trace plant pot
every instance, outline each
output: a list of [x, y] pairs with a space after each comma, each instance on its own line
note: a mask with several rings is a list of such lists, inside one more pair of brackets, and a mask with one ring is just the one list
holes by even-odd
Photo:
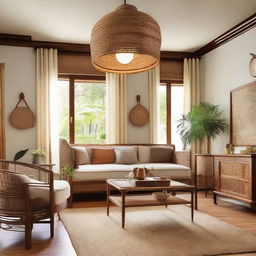
[[40, 164], [42, 159], [41, 160], [41, 156], [34, 155], [32, 161], [33, 164], [35, 164], [39, 165]]

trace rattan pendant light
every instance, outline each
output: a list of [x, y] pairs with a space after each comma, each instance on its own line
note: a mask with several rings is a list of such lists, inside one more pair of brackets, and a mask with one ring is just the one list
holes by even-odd
[[90, 44], [92, 64], [99, 70], [104, 72], [125, 73], [135, 73], [145, 71], [154, 67], [159, 63], [160, 55], [161, 38], [160, 27], [154, 19], [146, 13], [138, 11], [136, 7], [125, 3], [119, 6], [115, 11], [108, 14], [101, 18], [94, 26], [91, 35], [91, 40]]

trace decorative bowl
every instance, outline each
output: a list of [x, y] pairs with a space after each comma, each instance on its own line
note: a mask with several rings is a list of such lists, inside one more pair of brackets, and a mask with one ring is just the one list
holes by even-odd
[[166, 201], [168, 198], [169, 196], [170, 195], [163, 192], [155, 192], [151, 194], [153, 195], [152, 196], [159, 201]]

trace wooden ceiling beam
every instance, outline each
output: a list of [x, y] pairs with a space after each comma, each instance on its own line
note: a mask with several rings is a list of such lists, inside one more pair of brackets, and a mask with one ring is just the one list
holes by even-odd
[[[88, 44], [65, 43], [61, 42], [56, 42], [40, 41], [32, 40], [31, 36], [24, 35], [8, 34], [0, 34], [0, 45], [8, 45], [12, 46], [31, 47], [37, 48], [41, 47], [48, 48], [53, 48], [57, 49], [62, 52], [73, 53], [79, 53], [90, 54], [90, 45]], [[186, 52], [184, 52], [183, 52], [161, 51], [161, 59], [177, 59], [181, 60], [187, 57], [192, 57], [196, 56], [192, 53]]]
[[196, 56], [201, 56], [209, 52], [226, 43], [237, 37], [242, 34], [255, 27], [256, 25], [256, 13], [255, 13], [249, 17], [230, 29], [213, 40], [196, 51], [194, 52]]
[[[230, 29], [221, 35], [199, 49], [194, 52], [181, 52], [165, 51], [161, 51], [160, 58], [163, 60], [173, 59], [176, 60], [183, 60], [184, 58], [188, 58], [199, 57], [209, 52], [233, 39], [251, 29], [256, 26], [256, 12], [254, 14]], [[32, 37], [28, 35], [22, 35], [12, 34], [0, 33], [0, 45], [5, 45], [27, 47], [32, 47], [37, 48], [41, 47], [48, 48], [53, 48], [57, 49], [62, 52], [68, 52], [73, 54], [77, 53], [90, 54], [90, 45], [88, 44], [65, 43], [61, 42], [56, 42], [42, 41], [32, 40]]]
[[28, 47], [41, 48], [39, 47], [50, 48], [54, 48], [59, 50], [59, 51], [80, 52], [86, 53], [90, 53], [90, 46], [87, 44], [66, 43], [60, 42], [56, 42], [40, 41], [32, 40], [31, 36], [24, 35], [6, 34], [0, 34], [0, 45], [6, 45], [15, 46]]

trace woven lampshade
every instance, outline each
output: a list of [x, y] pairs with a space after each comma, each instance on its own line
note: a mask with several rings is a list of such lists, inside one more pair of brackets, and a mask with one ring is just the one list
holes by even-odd
[[[91, 43], [90, 41], [92, 63], [96, 69], [104, 72], [127, 73], [135, 73], [145, 71], [154, 67], [159, 63], [160, 55], [161, 38], [160, 27], [154, 19], [146, 13], [138, 11], [134, 5], [123, 4], [116, 9], [115, 11], [108, 14], [101, 18], [94, 26], [91, 35]], [[117, 53], [134, 53], [134, 58], [129, 64], [122, 64], [117, 61], [115, 55]]]

